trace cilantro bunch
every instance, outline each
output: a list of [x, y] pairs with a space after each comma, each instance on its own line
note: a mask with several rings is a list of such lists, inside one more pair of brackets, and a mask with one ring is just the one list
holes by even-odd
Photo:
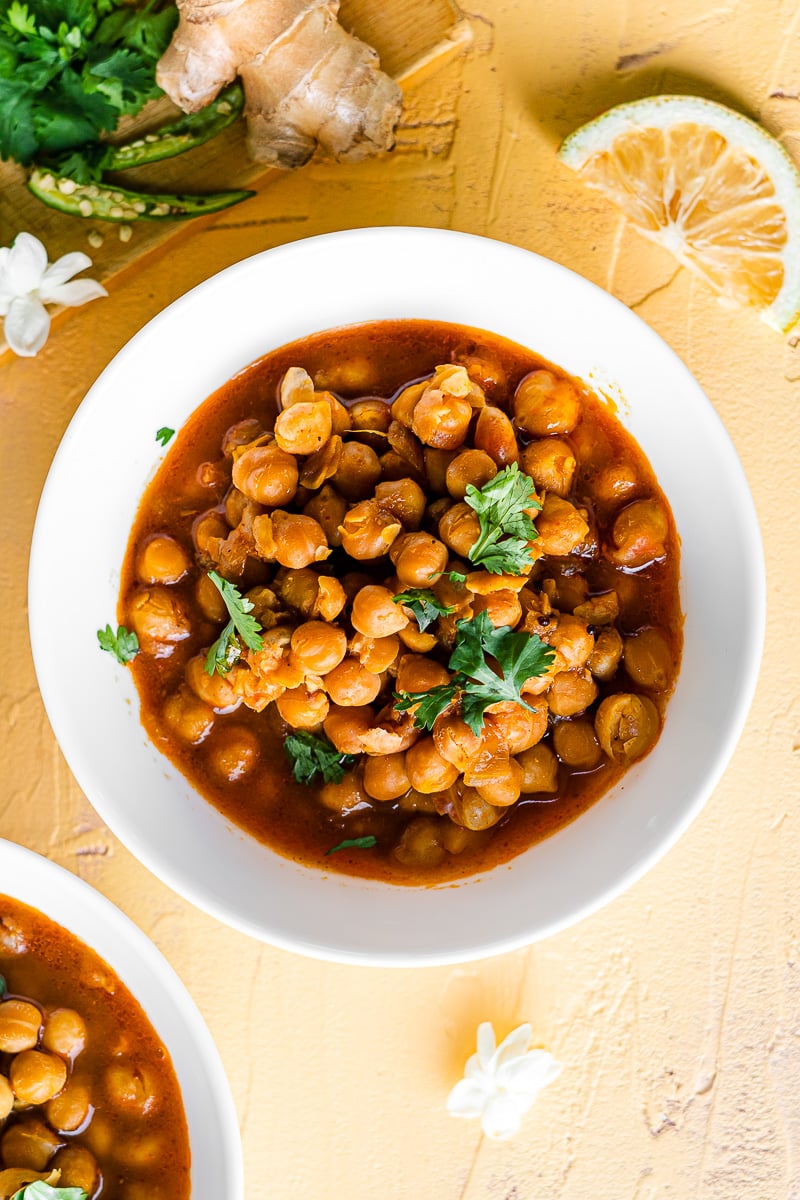
[[25, 167], [34, 161], [58, 163], [60, 169], [79, 179], [91, 173], [92, 158], [102, 154], [101, 135], [114, 130], [121, 116], [136, 114], [147, 102], [162, 94], [155, 80], [156, 63], [166, 49], [178, 19], [174, 4], [151, 0], [142, 9], [117, 0], [0, 0], [0, 158], [12, 159]]

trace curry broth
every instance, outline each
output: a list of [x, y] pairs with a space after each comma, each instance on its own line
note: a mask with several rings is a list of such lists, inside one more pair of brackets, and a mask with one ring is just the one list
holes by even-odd
[[[54, 1131], [62, 1148], [82, 1147], [92, 1153], [102, 1173], [102, 1183], [88, 1195], [114, 1200], [188, 1200], [190, 1192], [190, 1153], [187, 1126], [177, 1080], [168, 1053], [135, 998], [109, 967], [92, 949], [41, 913], [16, 900], [0, 895], [0, 973], [7, 984], [6, 998], [26, 999], [46, 1014], [54, 1009], [74, 1009], [86, 1025], [86, 1046], [74, 1059], [67, 1086], [86, 1085], [90, 1105], [87, 1117], [75, 1132]], [[145, 1113], [120, 1100], [109, 1087], [109, 1071], [114, 1065], [131, 1072], [150, 1096], [144, 1103]], [[48, 1118], [46, 1106], [15, 1110], [0, 1127], [0, 1166], [32, 1166], [14, 1160], [13, 1152], [4, 1149], [4, 1138], [15, 1126]], [[14, 1055], [0, 1053], [0, 1068], [5, 1075]], [[58, 1154], [46, 1167], [59, 1166]]]
[[[429, 321], [389, 321], [337, 329], [280, 348], [248, 366], [201, 404], [181, 429], [139, 505], [124, 564], [119, 607], [119, 622], [125, 623], [130, 599], [137, 586], [135, 553], [153, 534], [166, 532], [176, 538], [193, 559], [190, 575], [173, 586], [191, 613], [191, 634], [163, 658], [139, 653], [131, 665], [141, 700], [141, 719], [151, 739], [223, 815], [274, 850], [301, 863], [402, 884], [428, 884], [454, 880], [503, 863], [577, 818], [619, 779], [624, 769], [606, 760], [589, 772], [560, 767], [557, 795], [524, 796], [465, 853], [450, 856], [433, 869], [418, 870], [399, 863], [390, 852], [409, 816], [391, 801], [343, 817], [322, 807], [315, 798], [316, 787], [296, 784], [282, 746], [288, 729], [272, 704], [260, 714], [243, 707], [218, 718], [206, 739], [194, 747], [174, 736], [161, 717], [164, 702], [182, 680], [187, 661], [212, 643], [221, 627], [202, 616], [193, 594], [199, 575], [191, 531], [198, 515], [222, 503], [230, 483], [230, 469], [216, 478], [203, 464], [220, 464], [220, 444], [227, 429], [246, 418], [256, 418], [269, 429], [276, 415], [279, 382], [289, 367], [303, 365], [319, 388], [327, 388], [346, 404], [372, 395], [389, 401], [411, 382], [430, 375], [437, 365], [477, 355], [492, 362], [499, 385], [487, 387], [487, 400], [505, 409], [520, 379], [540, 367], [568, 377], [532, 352], [490, 333]], [[666, 556], [639, 572], [627, 572], [598, 560], [547, 559], [547, 575], [565, 579], [579, 568], [594, 595], [612, 586], [620, 591], [622, 614], [617, 626], [623, 635], [654, 625], [669, 639], [671, 666], [670, 686], [653, 698], [662, 715], [678, 669], [683, 636], [678, 590], [679, 569], [678, 540], [669, 507], [642, 452], [604, 402], [580, 383], [581, 419], [569, 440], [579, 464], [570, 498], [589, 510], [602, 545], [613, 513], [593, 496], [594, 481], [610, 464], [627, 463], [638, 481], [626, 500], [655, 495], [662, 503], [670, 521]], [[209, 768], [209, 752], [232, 724], [252, 730], [261, 745], [260, 765], [245, 780], [220, 782]], [[342, 840], [374, 834], [379, 844], [370, 850], [343, 850], [327, 858], [326, 852]], [[261, 563], [247, 573], [242, 589], [269, 577]], [[348, 375], [358, 370], [359, 383], [348, 385]], [[614, 687], [600, 683], [600, 699]], [[641, 690], [625, 678], [628, 693]], [[336, 553], [326, 569], [335, 574]]]

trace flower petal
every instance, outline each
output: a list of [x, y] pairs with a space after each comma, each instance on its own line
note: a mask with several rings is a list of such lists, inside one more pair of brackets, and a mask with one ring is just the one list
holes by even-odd
[[494, 1054], [493, 1067], [496, 1072], [503, 1064], [524, 1055], [528, 1049], [532, 1034], [532, 1026], [525, 1022], [512, 1031], [501, 1043]]
[[489, 1022], [484, 1022], [479, 1025], [477, 1033], [477, 1054], [481, 1067], [485, 1070], [489, 1068], [496, 1048], [496, 1040], [493, 1025]]
[[9, 308], [4, 325], [5, 335], [9, 348], [19, 356], [32, 357], [43, 347], [48, 337], [50, 326], [50, 318], [43, 304], [32, 296], [23, 296], [14, 299]]
[[97, 298], [108, 296], [106, 289], [99, 282], [89, 279], [82, 279], [49, 286], [45, 281], [38, 291], [39, 298], [46, 303], [57, 303], [69, 306], [78, 306]]
[[519, 1130], [521, 1122], [521, 1117], [526, 1109], [509, 1096], [494, 1096], [486, 1107], [482, 1117], [482, 1130], [489, 1138], [501, 1140], [509, 1138]]
[[528, 1096], [533, 1100], [539, 1091], [558, 1078], [564, 1068], [548, 1051], [536, 1049], [523, 1056], [504, 1063], [497, 1072], [496, 1081], [498, 1087], [519, 1095]]
[[475, 1118], [481, 1116], [487, 1104], [491, 1099], [491, 1093], [474, 1080], [461, 1079], [454, 1087], [449, 1094], [446, 1105], [449, 1115], [470, 1118]]
[[78, 273], [92, 266], [92, 259], [83, 252], [72, 252], [62, 256], [54, 263], [48, 267], [43, 276], [43, 283], [57, 285], [65, 282]]
[[41, 241], [29, 233], [22, 232], [17, 235], [5, 263], [3, 289], [17, 296], [24, 296], [38, 288], [47, 268], [47, 253]]

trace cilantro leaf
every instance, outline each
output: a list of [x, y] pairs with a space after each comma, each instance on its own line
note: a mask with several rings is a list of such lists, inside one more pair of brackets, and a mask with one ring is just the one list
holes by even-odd
[[492, 573], [523, 574], [534, 562], [529, 545], [538, 535], [528, 510], [542, 508], [536, 498], [534, 482], [514, 463], [501, 471], [479, 490], [473, 485], [467, 485], [465, 500], [479, 518], [480, 534], [467, 554], [473, 563]]
[[398, 711], [407, 711], [414, 708], [414, 722], [420, 728], [431, 730], [438, 716], [442, 714], [456, 698], [458, 685], [455, 679], [448, 684], [439, 685], [424, 692], [408, 692], [394, 693], [395, 707]]
[[465, 573], [455, 570], [448, 571], [448, 577], [452, 582], [461, 583], [465, 582], [467, 577]]
[[225, 676], [242, 655], [239, 636], [248, 648], [255, 651], [262, 650], [261, 626], [257, 619], [250, 615], [254, 606], [234, 584], [220, 577], [214, 570], [208, 572], [208, 576], [218, 589], [228, 611], [229, 619], [216, 640], [208, 650], [205, 663], [205, 670], [210, 676], [216, 672]]
[[124, 665], [131, 661], [139, 651], [139, 644], [137, 636], [134, 632], [128, 630], [123, 626], [119, 626], [115, 634], [111, 625], [107, 624], [104, 630], [97, 630], [97, 637], [101, 649], [114, 655], [118, 662]]
[[350, 848], [366, 849], [373, 848], [377, 843], [377, 838], [373, 835], [367, 835], [353, 839], [346, 839], [325, 852], [327, 856], [339, 851]]
[[87, 1194], [81, 1187], [59, 1187], [48, 1184], [40, 1180], [28, 1184], [13, 1194], [12, 1200], [87, 1200]]
[[7, 984], [4, 976], [0, 974], [0, 1000], [6, 994], [7, 990]]
[[486, 708], [497, 702], [510, 701], [529, 709], [529, 705], [522, 699], [521, 690], [527, 679], [545, 674], [556, 652], [535, 634], [516, 633], [509, 627], [493, 628], [485, 609], [472, 620], [457, 621], [455, 643], [448, 665], [455, 673], [449, 684], [440, 685], [423, 693], [395, 693], [395, 707], [400, 711], [414, 710], [414, 720], [418, 727], [430, 730], [438, 717], [457, 696], [460, 700], [461, 712], [464, 720], [475, 734], [481, 734]]
[[292, 763], [294, 777], [298, 783], [310, 784], [317, 774], [321, 774], [324, 781], [336, 783], [340, 782], [344, 776], [345, 769], [351, 767], [356, 761], [354, 756], [341, 753], [324, 737], [301, 730], [288, 735], [284, 741], [284, 749]]
[[162, 446], [166, 446], [171, 439], [175, 435], [175, 430], [169, 427], [163, 426], [156, 433], [155, 438]]
[[417, 622], [419, 630], [423, 632], [442, 615], [448, 615], [455, 611], [454, 607], [445, 605], [441, 602], [431, 589], [411, 588], [393, 597], [394, 603], [403, 605], [410, 608]]

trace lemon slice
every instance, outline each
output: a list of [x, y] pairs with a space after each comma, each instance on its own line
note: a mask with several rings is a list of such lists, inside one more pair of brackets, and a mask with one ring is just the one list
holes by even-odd
[[768, 324], [784, 332], [800, 317], [800, 172], [779, 143], [753, 122], [720, 104], [689, 96], [658, 96], [615, 107], [572, 133], [559, 148], [559, 158], [589, 186], [606, 194], [647, 237], [669, 249], [679, 261], [704, 279], [724, 302], [754, 307]]

